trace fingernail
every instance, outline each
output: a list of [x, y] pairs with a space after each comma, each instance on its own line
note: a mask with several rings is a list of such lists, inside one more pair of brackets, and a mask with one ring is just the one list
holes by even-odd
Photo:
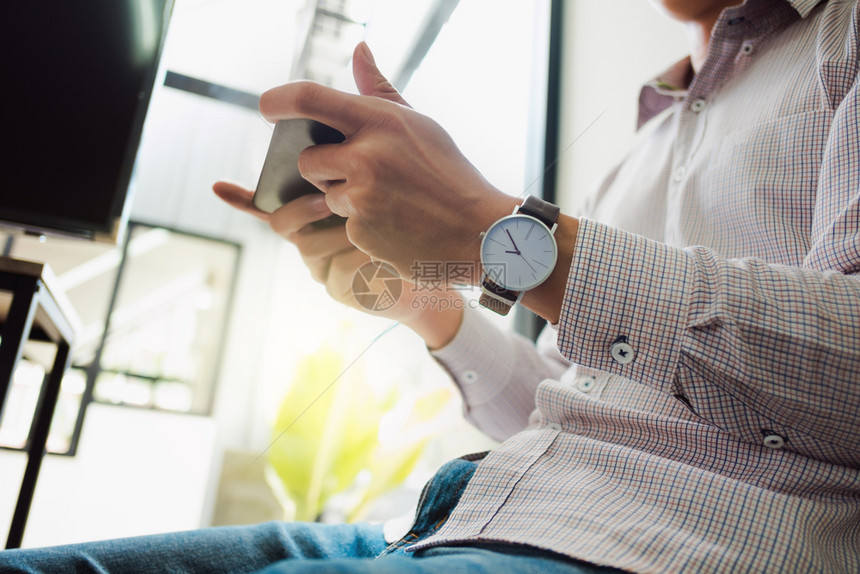
[[314, 194], [310, 200], [310, 206], [315, 212], [327, 214], [331, 213], [331, 212], [326, 203], [326, 199], [324, 194], [320, 193], [318, 194]]
[[364, 56], [369, 63], [376, 66], [375, 59], [368, 45], [365, 41], [361, 41], [361, 46]]

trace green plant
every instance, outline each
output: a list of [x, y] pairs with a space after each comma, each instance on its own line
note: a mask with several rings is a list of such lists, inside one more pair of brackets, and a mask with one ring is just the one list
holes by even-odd
[[[365, 516], [375, 499], [403, 482], [413, 470], [434, 430], [430, 421], [448, 404], [449, 394], [437, 390], [421, 400], [410, 399], [398, 388], [380, 389], [369, 383], [358, 364], [345, 369], [344, 354], [326, 347], [303, 359], [298, 368], [295, 379], [282, 401], [273, 430], [273, 443], [268, 453], [268, 459], [286, 495], [295, 505], [295, 520], [308, 521], [317, 520], [333, 496], [351, 489], [354, 502], [346, 511], [347, 521], [358, 520]], [[380, 420], [394, 412], [402, 424], [389, 426], [387, 439], [380, 442]], [[357, 483], [360, 472], [369, 479]]]

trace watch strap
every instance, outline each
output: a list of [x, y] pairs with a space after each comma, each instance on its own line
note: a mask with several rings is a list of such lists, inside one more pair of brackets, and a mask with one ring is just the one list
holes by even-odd
[[479, 304], [501, 315], [507, 315], [512, 307], [517, 303], [522, 293], [506, 289], [498, 285], [485, 275], [482, 279], [481, 284], [481, 295], [479, 299]]
[[523, 203], [514, 213], [522, 213], [534, 217], [539, 220], [551, 230], [553, 229], [557, 222], [560, 212], [560, 207], [545, 201], [533, 195], [528, 195]]

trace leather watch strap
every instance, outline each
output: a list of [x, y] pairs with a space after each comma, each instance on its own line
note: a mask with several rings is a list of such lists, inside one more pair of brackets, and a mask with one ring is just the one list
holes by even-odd
[[517, 211], [517, 213], [522, 213], [536, 218], [546, 225], [550, 230], [556, 225], [560, 211], [559, 206], [554, 205], [534, 196], [529, 195]]
[[512, 307], [516, 304], [520, 297], [521, 293], [504, 288], [494, 283], [489, 277], [484, 276], [481, 283], [482, 291], [479, 301], [480, 305], [489, 309], [501, 315], [507, 315]]

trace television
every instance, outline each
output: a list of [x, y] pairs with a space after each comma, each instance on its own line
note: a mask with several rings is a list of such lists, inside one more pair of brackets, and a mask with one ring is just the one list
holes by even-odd
[[3, 85], [0, 110], [2, 146], [0, 166], [0, 225], [42, 234], [58, 234], [116, 243], [124, 233], [129, 207], [129, 187], [145, 117], [157, 74], [174, 0], [6, 0], [0, 3], [0, 51], [3, 55], [0, 69]]

